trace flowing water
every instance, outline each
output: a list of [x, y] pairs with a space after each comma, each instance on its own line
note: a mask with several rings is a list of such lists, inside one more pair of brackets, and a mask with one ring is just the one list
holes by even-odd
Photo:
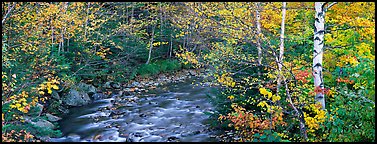
[[63, 116], [63, 120], [60, 121], [60, 129], [63, 133], [63, 138], [52, 138], [51, 141], [59, 142], [98, 141], [121, 142], [165, 142], [170, 141], [193, 142], [214, 142], [219, 140], [216, 136], [219, 132], [210, 128], [209, 123], [209, 116], [204, 114], [204, 112], [213, 112], [214, 108], [209, 101], [208, 96], [212, 96], [210, 87], [195, 86], [191, 84], [192, 80], [185, 81], [187, 82], [171, 84], [157, 88], [159, 92], [152, 94], [146, 94], [139, 96], [114, 95], [110, 98], [98, 100], [86, 106], [71, 108], [69, 115]]

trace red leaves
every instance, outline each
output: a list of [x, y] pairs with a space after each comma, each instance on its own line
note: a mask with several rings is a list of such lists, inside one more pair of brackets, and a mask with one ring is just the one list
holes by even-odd
[[314, 91], [316, 95], [319, 94], [323, 94], [328, 95], [330, 91], [330, 89], [326, 88], [321, 88], [318, 86], [316, 87], [315, 87]]
[[337, 80], [338, 83], [342, 82], [348, 84], [353, 84], [354, 82], [355, 81], [345, 78], [347, 79], [339, 78]]
[[309, 69], [308, 71], [298, 70], [295, 75], [297, 80], [300, 82], [303, 82], [301, 83], [305, 84], [309, 81], [306, 79], [309, 78], [310, 74]]

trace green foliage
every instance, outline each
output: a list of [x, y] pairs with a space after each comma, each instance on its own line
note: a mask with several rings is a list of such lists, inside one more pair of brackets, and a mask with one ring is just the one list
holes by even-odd
[[361, 142], [374, 141], [375, 137], [375, 105], [358, 96], [352, 91], [345, 90], [340, 94], [336, 95], [332, 101], [330, 101], [329, 114], [329, 119], [325, 122], [324, 134], [328, 135], [326, 140], [331, 142], [335, 141], [350, 142]]
[[178, 60], [161, 60], [163, 61], [158, 61], [154, 63], [146, 64], [142, 64], [137, 70], [137, 75], [139, 75], [142, 77], [146, 77], [156, 75], [160, 73], [164, 73], [168, 72], [170, 73], [181, 69], [181, 65]]
[[253, 142], [291, 142], [288, 140], [282, 140], [280, 136], [275, 132], [272, 133], [271, 130], [264, 130], [263, 136], [258, 133], [254, 134], [255, 140], [254, 138]]

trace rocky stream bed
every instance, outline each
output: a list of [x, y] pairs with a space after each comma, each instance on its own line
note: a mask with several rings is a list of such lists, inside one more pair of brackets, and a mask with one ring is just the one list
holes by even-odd
[[[214, 96], [211, 92], [215, 88], [206, 86], [197, 85], [200, 78], [196, 76], [196, 71], [184, 71], [180, 76], [170, 77], [163, 76], [148, 82], [134, 82], [124, 87], [117, 83], [107, 83], [102, 87], [106, 88], [106, 92], [98, 93], [94, 92], [90, 94], [91, 101], [86, 103], [86, 95], [79, 97], [83, 100], [64, 100], [68, 103], [77, 104], [77, 106], [70, 108], [68, 113], [62, 116], [62, 119], [58, 121], [64, 137], [56, 138], [50, 138], [45, 141], [60, 142], [143, 142], [167, 142], [171, 141], [180, 142], [210, 142], [223, 141], [220, 136], [223, 131], [214, 129], [209, 126], [209, 116], [204, 113], [213, 113], [215, 109], [210, 102], [209, 97]], [[88, 86], [85, 91], [91, 91]], [[80, 92], [74, 92], [79, 95]]]

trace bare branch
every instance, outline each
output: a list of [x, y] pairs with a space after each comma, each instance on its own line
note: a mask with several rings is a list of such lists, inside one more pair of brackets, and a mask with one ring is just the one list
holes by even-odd
[[324, 12], [325, 11], [326, 11], [330, 8], [336, 4], [338, 3], [336, 2], [334, 2], [330, 4], [325, 8]]
[[9, 15], [14, 7], [15, 7], [16, 3], [13, 3], [12, 7], [8, 7], [8, 12], [7, 13], [2, 20], [2, 25], [3, 25], [6, 19]]

